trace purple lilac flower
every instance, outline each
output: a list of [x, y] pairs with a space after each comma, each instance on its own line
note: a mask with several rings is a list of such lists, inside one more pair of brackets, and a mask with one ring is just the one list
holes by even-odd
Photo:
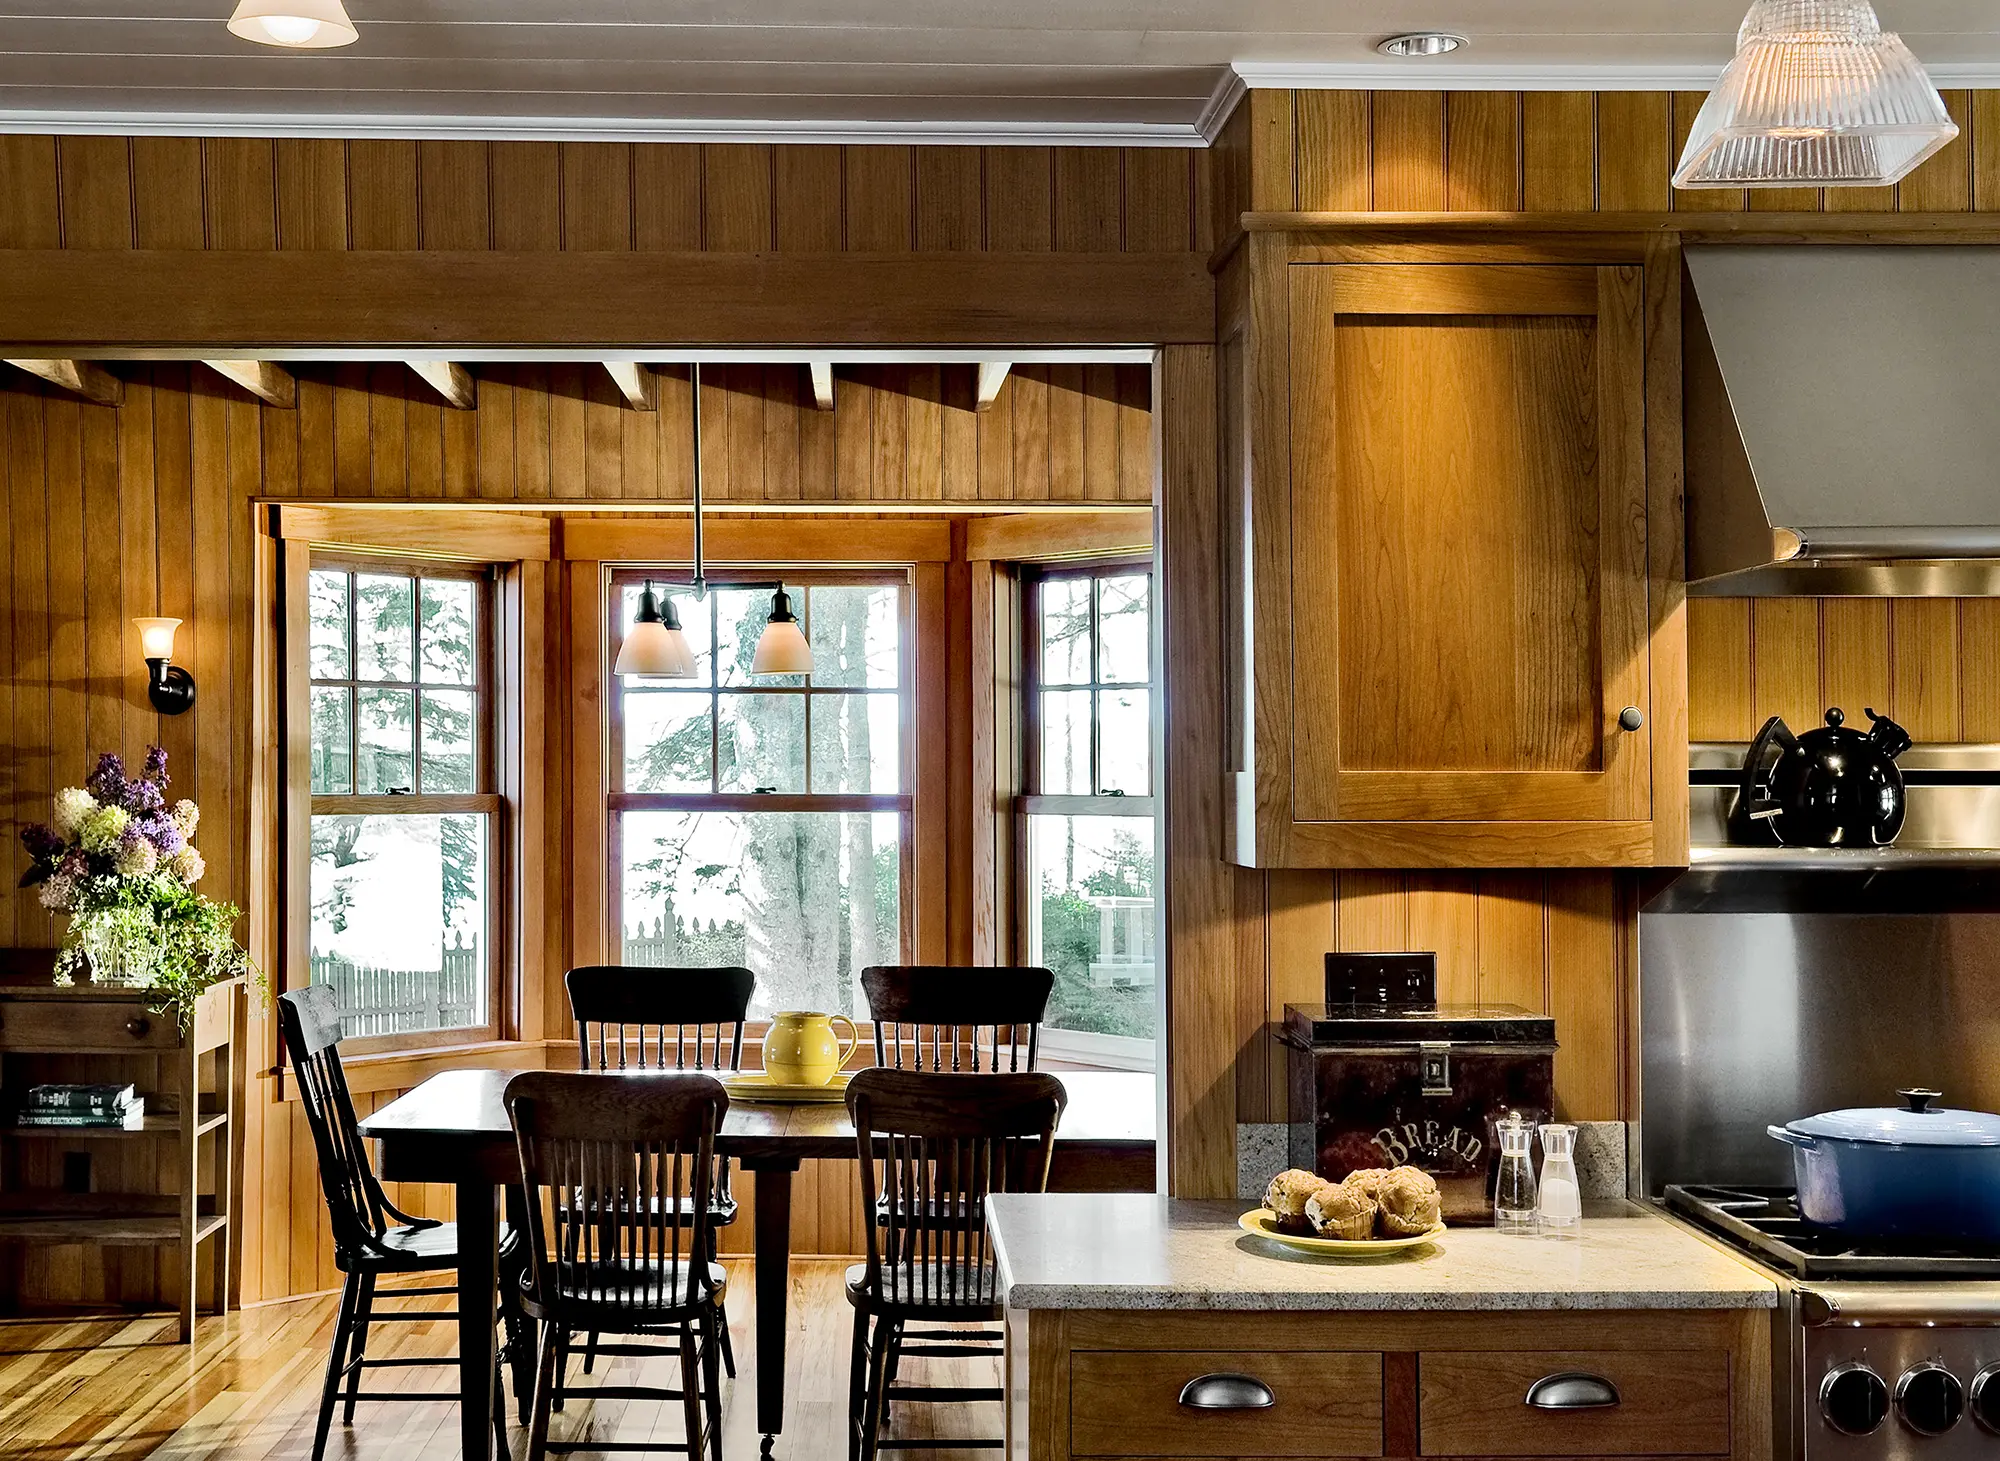
[[36, 823], [25, 828], [22, 834], [23, 845], [31, 857], [38, 862], [52, 861], [65, 850], [65, 842], [46, 824]]
[[167, 754], [161, 746], [155, 745], [148, 748], [143, 764], [142, 778], [155, 783], [162, 789], [167, 785], [170, 779], [166, 773]]
[[149, 780], [140, 780], [129, 784], [129, 795], [123, 806], [137, 817], [162, 811], [165, 803], [163, 790], [160, 784]]
[[91, 871], [87, 855], [79, 849], [71, 849], [63, 858], [57, 870], [61, 875], [74, 879], [80, 879], [89, 875]]
[[102, 753], [94, 770], [85, 779], [85, 787], [100, 804], [124, 806], [130, 785], [122, 759], [114, 753]]
[[151, 843], [162, 857], [171, 856], [185, 845], [186, 839], [176, 825], [166, 816], [157, 812], [134, 820], [133, 829]]

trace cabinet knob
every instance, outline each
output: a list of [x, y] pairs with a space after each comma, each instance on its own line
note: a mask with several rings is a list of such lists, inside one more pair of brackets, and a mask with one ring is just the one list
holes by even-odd
[[143, 1038], [151, 1031], [151, 1021], [144, 1016], [137, 1016], [127, 1021], [124, 1027], [127, 1032], [135, 1038]]
[[1205, 1410], [1249, 1410], [1269, 1408], [1275, 1405], [1275, 1395], [1267, 1385], [1251, 1376], [1238, 1373], [1212, 1373], [1193, 1378], [1182, 1387], [1178, 1399], [1180, 1406]]
[[1626, 732], [1635, 732], [1642, 728], [1645, 722], [1643, 712], [1637, 706], [1629, 706], [1622, 709], [1618, 717], [1618, 726]]
[[1616, 1407], [1621, 1401], [1616, 1386], [1605, 1378], [1585, 1372], [1563, 1372], [1543, 1377], [1530, 1387], [1525, 1398], [1526, 1405], [1540, 1410], [1565, 1411]]

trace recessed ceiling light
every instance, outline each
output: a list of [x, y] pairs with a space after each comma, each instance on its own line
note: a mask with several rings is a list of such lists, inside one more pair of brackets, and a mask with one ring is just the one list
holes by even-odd
[[1382, 54], [1398, 58], [1417, 58], [1444, 55], [1459, 49], [1467, 43], [1463, 36], [1444, 32], [1418, 32], [1395, 36], [1379, 42], [1376, 48]]
[[295, 49], [331, 48], [353, 44], [359, 37], [340, 0], [241, 0], [226, 26], [234, 36], [260, 44]]

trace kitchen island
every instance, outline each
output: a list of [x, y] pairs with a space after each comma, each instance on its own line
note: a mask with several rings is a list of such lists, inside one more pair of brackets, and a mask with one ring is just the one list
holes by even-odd
[[1016, 1461], [1057, 1461], [1096, 1456], [1721, 1456], [1758, 1461], [1770, 1455], [1770, 1328], [1777, 1290], [1757, 1272], [1652, 1211], [1624, 1202], [1588, 1208], [1581, 1238], [1562, 1242], [1469, 1228], [1451, 1229], [1436, 1246], [1343, 1263], [1297, 1253], [1236, 1228], [1245, 1202], [1180, 1202], [1143, 1194], [996, 1195], [988, 1216], [1008, 1312], [1008, 1455]]

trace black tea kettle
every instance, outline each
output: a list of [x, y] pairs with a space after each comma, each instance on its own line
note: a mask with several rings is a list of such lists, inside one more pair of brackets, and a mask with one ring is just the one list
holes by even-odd
[[1824, 726], [1795, 736], [1777, 715], [1765, 723], [1746, 755], [1740, 789], [1729, 816], [1730, 836], [1739, 843], [1804, 847], [1886, 846], [1894, 841], [1903, 826], [1906, 808], [1905, 785], [1895, 759], [1913, 743], [1901, 726], [1867, 708], [1871, 728], [1865, 733], [1845, 726], [1841, 709], [1828, 709]]

